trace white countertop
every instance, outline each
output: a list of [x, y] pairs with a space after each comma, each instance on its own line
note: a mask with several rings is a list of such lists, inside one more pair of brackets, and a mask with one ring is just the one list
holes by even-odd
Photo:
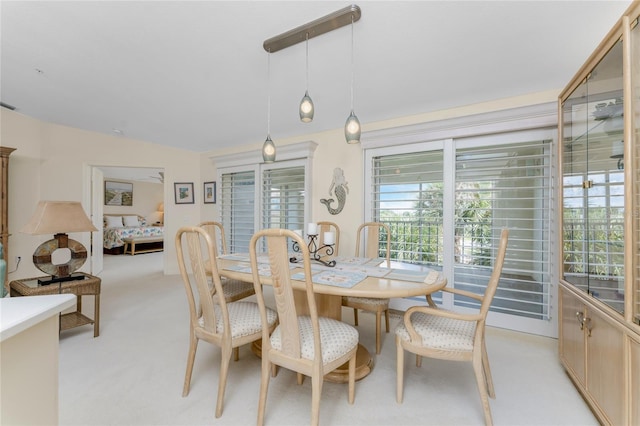
[[0, 342], [5, 340], [46, 319], [76, 305], [76, 296], [72, 294], [60, 294], [58, 295], [50, 295], [0, 298]]

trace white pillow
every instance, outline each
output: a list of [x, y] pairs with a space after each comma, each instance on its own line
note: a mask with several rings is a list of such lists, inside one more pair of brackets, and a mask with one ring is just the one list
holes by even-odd
[[135, 227], [139, 226], [138, 216], [123, 216], [124, 222], [124, 226], [127, 227]]
[[123, 227], [123, 223], [122, 216], [105, 216], [106, 222], [106, 228]]

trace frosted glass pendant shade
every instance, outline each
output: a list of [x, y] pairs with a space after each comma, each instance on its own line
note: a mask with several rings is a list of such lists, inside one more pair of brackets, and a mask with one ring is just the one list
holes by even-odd
[[276, 155], [276, 149], [275, 145], [271, 139], [269, 134], [263, 145], [262, 151], [263, 159], [265, 163], [271, 163], [275, 161]]
[[314, 111], [314, 106], [313, 102], [308, 93], [308, 91], [305, 91], [305, 94], [300, 103], [299, 113], [301, 121], [306, 123], [313, 121]]
[[360, 123], [357, 117], [352, 110], [350, 115], [347, 120], [345, 124], [345, 134], [346, 140], [348, 144], [355, 144], [360, 142], [361, 130]]

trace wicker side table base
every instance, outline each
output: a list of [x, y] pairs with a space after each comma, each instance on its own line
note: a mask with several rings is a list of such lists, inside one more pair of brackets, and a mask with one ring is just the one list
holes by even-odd
[[[60, 294], [75, 294], [77, 297], [77, 307], [75, 312], [62, 314], [60, 318], [60, 329], [61, 331], [89, 324], [94, 324], [94, 337], [99, 337], [100, 299], [101, 279], [86, 273], [79, 272], [74, 274], [84, 276], [84, 279], [46, 285], [39, 285], [38, 280], [46, 277], [39, 277], [10, 281], [10, 297], [26, 296]], [[82, 296], [87, 295], [94, 295], [94, 319], [92, 319], [82, 313]]]

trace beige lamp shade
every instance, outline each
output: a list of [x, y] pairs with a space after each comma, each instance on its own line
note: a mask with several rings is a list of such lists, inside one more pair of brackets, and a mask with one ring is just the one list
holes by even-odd
[[162, 212], [164, 212], [164, 203], [162, 202], [158, 204], [157, 211]]
[[[71, 280], [84, 279], [84, 275], [74, 275], [73, 273], [83, 265], [87, 257], [86, 248], [78, 241], [68, 238], [67, 233], [76, 232], [89, 232], [97, 230], [87, 216], [79, 202], [63, 201], [40, 201], [35, 212], [28, 223], [20, 231], [31, 235], [54, 234], [54, 238], [39, 245], [33, 255], [34, 266], [54, 278], [48, 279], [44, 278], [37, 280], [39, 284], [44, 285]], [[69, 255], [68, 261], [64, 263], [58, 263], [54, 262], [52, 255], [60, 249], [67, 250]]]
[[92, 223], [86, 214], [80, 202], [66, 201], [40, 201], [35, 212], [28, 223], [21, 230], [21, 232], [32, 235], [51, 234], [79, 232], [90, 232], [99, 230]]

